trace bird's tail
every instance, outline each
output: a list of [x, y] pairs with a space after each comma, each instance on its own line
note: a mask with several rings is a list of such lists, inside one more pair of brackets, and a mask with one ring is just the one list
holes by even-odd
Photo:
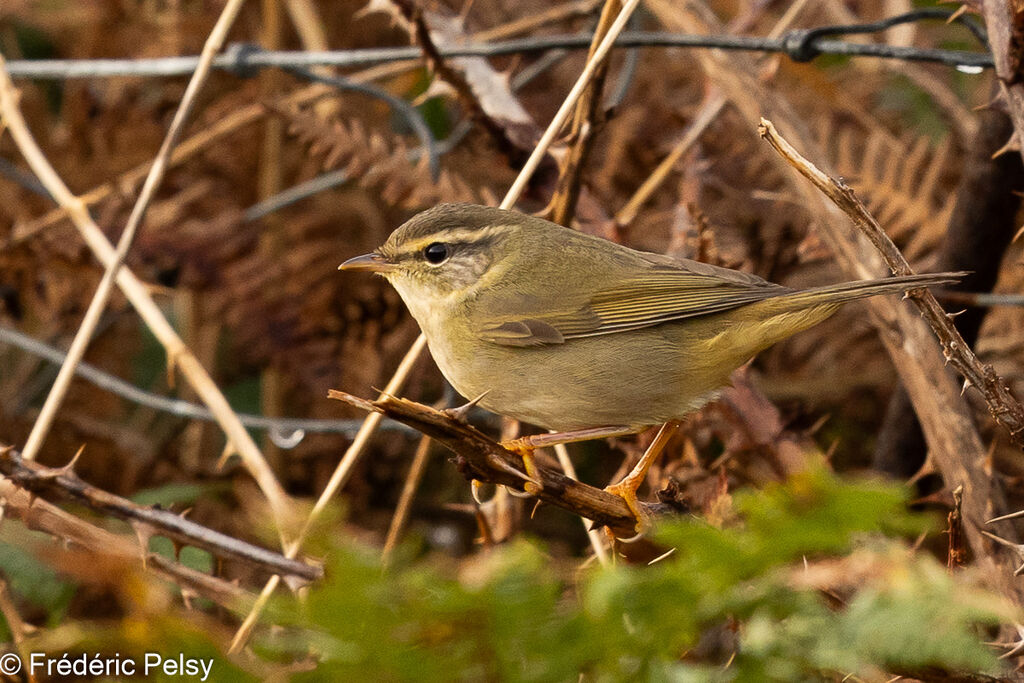
[[788, 308], [800, 309], [820, 304], [839, 304], [849, 301], [884, 294], [899, 293], [946, 284], [953, 284], [969, 273], [962, 271], [898, 276], [874, 280], [853, 281], [813, 288], [779, 296], [779, 303]]

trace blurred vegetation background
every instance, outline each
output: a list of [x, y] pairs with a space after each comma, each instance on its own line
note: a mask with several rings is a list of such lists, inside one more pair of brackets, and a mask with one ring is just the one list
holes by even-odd
[[[956, 679], [956, 675], [1008, 675], [989, 642], [1020, 616], [975, 565], [948, 571], [951, 492], [926, 461], [926, 447], [898, 417], [898, 379], [862, 306], [850, 305], [826, 323], [764, 353], [735, 378], [735, 387], [688, 421], [649, 478], [648, 498], [663, 490], [689, 512], [658, 530], [656, 551], [613, 547], [607, 567], [597, 562], [585, 526], [567, 512], [497, 493], [481, 505], [441, 450], [430, 449], [387, 573], [379, 556], [409, 474], [418, 435], [387, 425], [376, 434], [304, 553], [326, 562], [326, 577], [303, 600], [281, 591], [246, 652], [225, 654], [244, 612], [193, 596], [95, 548], [67, 547], [13, 519], [0, 526], [1, 639], [16, 650], [144, 652], [153, 649], [216, 657], [216, 680], [232, 677], [413, 680], [651, 680]], [[444, 200], [496, 204], [585, 64], [585, 50], [488, 58], [484, 83], [516, 101], [531, 125], [512, 126], [489, 110], [487, 90], [454, 86], [422, 60], [332, 73], [364, 81], [413, 105], [444, 149], [437, 175], [409, 153], [421, 145], [407, 118], [379, 97], [331, 88], [300, 102], [309, 80], [278, 70], [211, 74], [173, 164], [126, 260], [238, 412], [353, 422], [344, 433], [252, 430], [280, 483], [305, 506], [322, 492], [364, 415], [325, 396], [332, 387], [368, 397], [384, 385], [419, 332], [395, 293], [382, 279], [337, 272], [339, 262], [378, 246], [406, 217]], [[796, 287], [844, 279], [754, 128], [728, 103], [685, 149], [679, 141], [720, 92], [693, 49], [644, 48], [613, 53], [572, 226], [638, 248], [715, 262]], [[812, 128], [828, 166], [864, 198], [919, 272], [948, 267], [950, 253], [987, 252], [988, 264], [971, 267], [1003, 293], [1022, 291], [1021, 240], [1013, 241], [1022, 175], [1016, 150], [992, 162], [1004, 218], [998, 235], [950, 243], [946, 231], [956, 211], [988, 217], [985, 192], [963, 192], [964, 177], [1006, 143], [1012, 131], [1004, 113], [978, 110], [992, 100], [993, 74], [905, 62], [826, 57], [805, 64], [759, 55], [757, 77]], [[229, 536], [277, 548], [263, 497], [237, 461], [218, 466], [226, 440], [217, 426], [143, 406], [77, 378], [39, 459], [59, 468], [84, 444], [76, 473], [89, 483], [142, 505], [161, 505]], [[23, 114], [52, 164], [75, 193], [97, 192], [90, 213], [115, 242], [138, 193], [139, 169], [153, 160], [188, 78], [115, 77], [17, 81]], [[10, 137], [0, 134], [0, 326], [66, 350], [102, 274], [94, 257], [31, 177]], [[159, 57], [198, 54], [224, 3], [205, 0], [5, 1], [0, 7], [0, 51], [7, 60]], [[398, 2], [264, 0], [246, 4], [228, 39], [269, 49], [316, 50], [410, 45]], [[476, 0], [415, 5], [429, 20], [480, 40], [593, 32], [603, 3]], [[187, 385], [168, 373], [165, 353], [120, 293], [115, 293], [84, 360], [151, 393], [195, 401]], [[763, 36], [784, 20], [794, 28], [870, 21], [934, 3], [905, 0], [724, 0], [695, 3], [721, 21], [720, 30]], [[23, 445], [58, 367], [0, 338], [0, 444]], [[975, 308], [978, 353], [1024, 395], [1024, 324], [1018, 307]], [[580, 479], [602, 487], [642, 452], [651, 435], [572, 448]], [[1000, 436], [980, 400], [968, 392], [992, 467], [1012, 501], [1020, 500], [1021, 453]], [[969, 31], [931, 21], [893, 28], [876, 41], [978, 50]], [[180, 563], [257, 593], [265, 577], [249, 565], [185, 547]], [[458, 402], [429, 358], [417, 363], [401, 395], [429, 404]], [[552, 160], [536, 176], [518, 208], [543, 212], [560, 172]], [[336, 173], [330, 187], [271, 211], [265, 201], [326, 173]], [[659, 3], [641, 4], [631, 30], [679, 30]], [[622, 209], [672, 150], [678, 151], [653, 194], [628, 215]], [[77, 505], [67, 511], [117, 534], [131, 535], [130, 526]], [[473, 421], [497, 437], [514, 427], [483, 413]], [[144, 537], [150, 551], [176, 558], [174, 543]], [[673, 548], [676, 552], [649, 567], [642, 562]]]

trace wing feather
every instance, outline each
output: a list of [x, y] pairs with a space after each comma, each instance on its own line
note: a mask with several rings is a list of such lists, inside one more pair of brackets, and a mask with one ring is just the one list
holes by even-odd
[[564, 337], [560, 331], [544, 321], [533, 319], [524, 319], [522, 320], [511, 320], [485, 327], [479, 332], [482, 338], [495, 343], [508, 346], [533, 346], [549, 344], [559, 344], [564, 342]]
[[[549, 314], [536, 300], [524, 306], [520, 316], [506, 309], [500, 319], [483, 326], [479, 332], [484, 339], [501, 345], [528, 346], [563, 343], [568, 340], [635, 330], [682, 319], [717, 313], [793, 291], [749, 274], [691, 261], [678, 261], [652, 254], [645, 254], [644, 267], [633, 269], [628, 277], [609, 277], [608, 286], [596, 292], [574, 310]], [[553, 296], [547, 311], [565, 311], [568, 302]]]

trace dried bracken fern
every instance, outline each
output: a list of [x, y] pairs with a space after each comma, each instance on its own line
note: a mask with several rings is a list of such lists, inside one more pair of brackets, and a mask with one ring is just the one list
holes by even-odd
[[818, 137], [832, 155], [836, 170], [855, 189], [890, 236], [899, 244], [909, 259], [920, 258], [935, 249], [944, 234], [955, 203], [955, 194], [942, 190], [942, 180], [950, 171], [948, 161], [950, 146], [947, 139], [933, 147], [930, 139], [924, 136], [905, 137], [903, 142], [893, 145], [891, 135], [879, 129], [864, 131], [825, 118]]
[[486, 194], [478, 188], [474, 188], [462, 178], [448, 169], [442, 169], [436, 182], [431, 177], [424, 157], [417, 164], [412, 161], [409, 149], [400, 138], [380, 134], [370, 130], [356, 118], [346, 121], [334, 120], [326, 121], [311, 113], [297, 109], [278, 111], [289, 121], [289, 133], [295, 136], [300, 144], [307, 145], [312, 156], [322, 157], [323, 169], [343, 169], [352, 180], [363, 187], [377, 191], [386, 203], [412, 209], [423, 208], [442, 201], [487, 203]]

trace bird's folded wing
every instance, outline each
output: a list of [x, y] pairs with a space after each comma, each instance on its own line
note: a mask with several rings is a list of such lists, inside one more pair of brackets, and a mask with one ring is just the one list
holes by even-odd
[[751, 275], [694, 262], [680, 263], [671, 260], [668, 264], [656, 263], [639, 275], [612, 281], [575, 309], [569, 307], [554, 294], [547, 306], [538, 306], [536, 300], [520, 312], [505, 310], [501, 316], [481, 326], [478, 332], [483, 339], [498, 344], [512, 346], [532, 346], [562, 343], [567, 340], [634, 330], [667, 322], [724, 311], [792, 291]]

